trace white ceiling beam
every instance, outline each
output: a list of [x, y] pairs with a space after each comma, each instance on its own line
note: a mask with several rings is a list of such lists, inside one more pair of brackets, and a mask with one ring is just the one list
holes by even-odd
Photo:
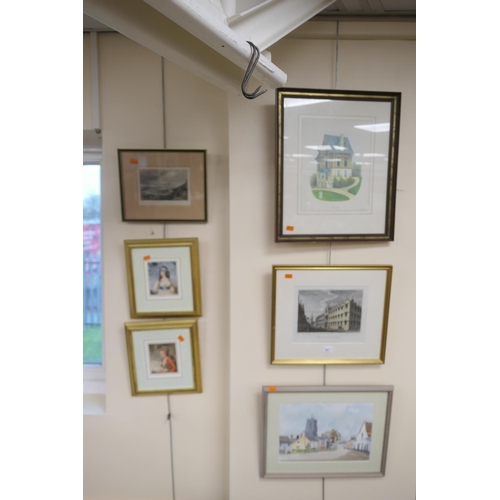
[[[241, 95], [241, 84], [244, 73], [242, 69], [175, 23], [141, 0], [83, 0], [83, 12], [138, 43], [222, 89], [237, 95]], [[275, 66], [271, 66], [277, 69], [273, 72], [269, 71], [270, 78], [260, 80], [258, 73], [254, 71], [254, 76], [269, 88], [275, 88], [283, 85], [286, 80], [286, 75]], [[276, 76], [281, 77], [276, 82]]]
[[[247, 41], [252, 38], [244, 38], [239, 35], [207, 8], [201, 0], [143, 0], [149, 5], [178, 25], [180, 26], [227, 59], [242, 69], [246, 70], [252, 55], [252, 50]], [[287, 75], [262, 54], [255, 68], [253, 76], [268, 88], [274, 88], [281, 87], [285, 84]]]
[[262, 2], [259, 6], [227, 19], [229, 27], [243, 39], [252, 41], [262, 50], [266, 49], [329, 6], [335, 3], [335, 0], [271, 0], [273, 1]]
[[223, 6], [219, 0], [195, 0], [207, 10], [208, 10], [222, 21], [224, 22], [227, 16], [226, 15]]

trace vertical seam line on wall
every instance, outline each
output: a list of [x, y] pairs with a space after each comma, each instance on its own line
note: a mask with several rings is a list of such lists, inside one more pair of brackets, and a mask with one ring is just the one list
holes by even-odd
[[[338, 89], [337, 88], [338, 64], [339, 32], [339, 20], [336, 23], [336, 31], [335, 54], [334, 77], [334, 90]], [[332, 241], [329, 245], [328, 258], [328, 265], [331, 266], [332, 250]], [[327, 367], [325, 363], [323, 366], [323, 386], [326, 386], [326, 369]], [[325, 479], [323, 476], [322, 481], [322, 500], [325, 500]]]
[[163, 135], [163, 148], [166, 149], [167, 138], [166, 137], [166, 116], [165, 93], [165, 59], [161, 56], [161, 71], [162, 93], [162, 113]]
[[172, 492], [172, 499], [175, 500], [175, 488], [174, 471], [174, 467], [173, 444], [173, 433], [171, 413], [170, 400], [170, 395], [167, 394], [168, 412], [169, 433], [170, 437], [170, 447], [171, 469]]
[[100, 116], [99, 93], [99, 68], [98, 45], [98, 34], [94, 31], [90, 31], [90, 49], [91, 71], [91, 88], [92, 110], [92, 123], [93, 129], [100, 134]]
[[337, 72], [338, 66], [338, 58], [339, 38], [339, 21], [337, 21], [336, 26], [336, 45], [335, 62], [334, 83], [334, 88], [336, 91], [337, 87], [337, 80], [338, 70]]
[[[166, 149], [166, 116], [165, 93], [165, 59], [161, 57], [161, 94], [162, 129], [163, 149]], [[173, 440], [173, 430], [171, 412], [170, 394], [167, 394], [168, 416], [170, 443], [171, 478], [172, 484], [172, 500], [175, 500], [175, 490], [174, 467]], [[163, 238], [166, 239], [167, 228], [167, 224], [163, 224]]]

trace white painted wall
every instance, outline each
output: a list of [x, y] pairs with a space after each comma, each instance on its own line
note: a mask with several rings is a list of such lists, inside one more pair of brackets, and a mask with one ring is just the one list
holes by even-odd
[[[233, 96], [229, 97], [230, 195], [230, 280], [231, 302], [230, 401], [230, 500], [269, 500], [277, 498], [296, 500], [322, 498], [322, 479], [263, 479], [259, 477], [259, 463], [262, 428], [261, 417], [261, 386], [266, 385], [323, 385], [323, 366], [270, 366], [271, 274], [273, 264], [328, 264], [330, 245], [323, 243], [274, 243], [275, 197], [275, 96], [270, 91], [252, 103]], [[395, 240], [390, 243], [333, 243], [331, 254], [331, 264], [393, 264], [394, 270], [387, 345], [386, 362], [383, 366], [331, 366], [326, 369], [326, 384], [394, 384], [394, 400], [390, 433], [386, 474], [383, 478], [325, 479], [325, 499], [374, 500], [409, 500], [415, 497], [415, 43], [411, 41], [387, 40], [340, 40], [338, 54], [338, 89], [402, 91], [402, 107]], [[294, 39], [293, 34], [271, 47], [273, 61], [288, 74], [287, 87], [334, 88], [335, 44], [334, 40]], [[341, 25], [340, 35], [349, 35], [349, 26]], [[371, 25], [365, 24], [365, 36]]]
[[[266, 385], [322, 385], [323, 367], [270, 366], [271, 268], [273, 264], [327, 264], [330, 248], [329, 244], [274, 243], [275, 193], [275, 98], [272, 90], [252, 102], [225, 93], [167, 62], [165, 67], [167, 148], [206, 148], [208, 152], [209, 223], [167, 225], [166, 237], [197, 236], [200, 240], [203, 316], [200, 320], [203, 394], [171, 396], [176, 500], [322, 499], [322, 479], [271, 480], [259, 478], [259, 455], [261, 432], [261, 386]], [[164, 226], [121, 222], [116, 148], [162, 148], [161, 58], [118, 34], [100, 34], [103, 153], [104, 294], [107, 374], [107, 414], [84, 417], [84, 496], [86, 500], [170, 499], [171, 494], [169, 436], [166, 415], [168, 409], [165, 397], [131, 397], [123, 325], [129, 318], [123, 250], [124, 239], [163, 237]], [[401, 23], [394, 37], [394, 23], [341, 23], [337, 89], [402, 91], [402, 108], [395, 241], [390, 243], [339, 243], [332, 245], [331, 264], [393, 264], [394, 271], [385, 366], [328, 366], [326, 384], [391, 384], [395, 386], [386, 474], [385, 478], [325, 479], [325, 499], [411, 500], [415, 495], [415, 41], [397, 39], [414, 36], [414, 23]], [[296, 39], [293, 33], [271, 48], [274, 62], [288, 74], [287, 87], [334, 88], [335, 41], [323, 34], [317, 39], [302, 26]], [[395, 39], [369, 40], [372, 32], [383, 38], [383, 24]], [[90, 114], [84, 111], [84, 128], [90, 128]], [[84, 109], [88, 109], [89, 92], [84, 90]]]
[[[228, 145], [227, 98], [225, 93], [166, 61], [165, 70], [167, 148], [207, 149], [208, 224], [136, 224], [121, 222], [117, 148], [163, 148], [161, 82], [161, 58], [117, 33], [99, 34], [101, 110], [103, 138], [102, 193], [104, 289], [104, 328], [106, 339], [107, 389], [105, 415], [84, 416], [84, 499], [171, 499], [170, 444], [166, 397], [131, 397], [123, 322], [130, 321], [123, 244], [124, 239], [157, 238], [198, 237], [200, 254], [203, 317], [198, 319], [203, 383], [203, 394], [171, 396], [176, 499], [228, 498], [228, 368], [229, 364], [228, 307]], [[90, 128], [88, 112], [84, 114], [84, 128]], [[84, 93], [84, 106], [88, 106], [88, 93]]]

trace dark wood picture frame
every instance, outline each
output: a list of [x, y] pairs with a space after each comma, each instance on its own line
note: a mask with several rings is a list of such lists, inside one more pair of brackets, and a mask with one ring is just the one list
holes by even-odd
[[202, 223], [207, 222], [207, 195], [206, 150], [196, 149], [191, 150], [175, 149], [118, 149], [118, 155], [122, 220], [128, 222], [191, 223], [195, 222]]
[[[401, 92], [387, 92], [278, 88], [276, 92], [277, 145], [276, 200], [276, 242], [333, 241], [394, 241], [397, 171], [401, 102]], [[384, 206], [383, 210], [373, 208]], [[312, 153], [316, 149], [317, 157]], [[347, 209], [346, 201], [351, 208]]]

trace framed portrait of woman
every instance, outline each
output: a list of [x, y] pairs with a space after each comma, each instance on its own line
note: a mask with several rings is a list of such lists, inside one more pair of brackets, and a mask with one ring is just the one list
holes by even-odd
[[198, 242], [196, 238], [186, 239], [130, 240], [125, 240], [125, 253], [127, 272], [130, 312], [131, 318], [140, 318], [190, 316], [201, 316], [201, 302], [198, 248]]
[[197, 323], [196, 319], [125, 323], [125, 328], [131, 385], [132, 396], [148, 395], [161, 395], [175, 393], [195, 393], [202, 392]]

